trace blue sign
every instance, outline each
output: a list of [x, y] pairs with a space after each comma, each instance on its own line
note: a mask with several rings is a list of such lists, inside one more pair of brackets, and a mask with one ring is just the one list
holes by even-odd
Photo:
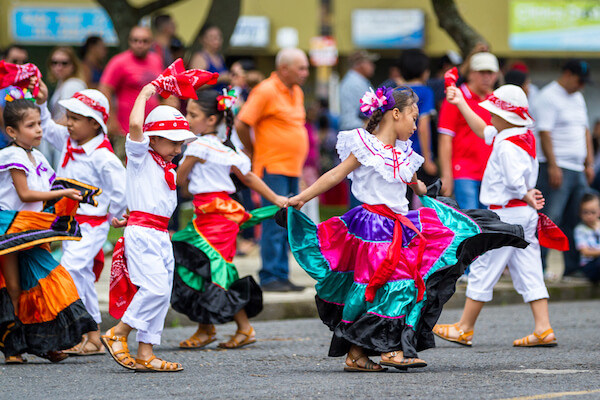
[[107, 45], [118, 45], [118, 39], [114, 30], [112, 22], [105, 10], [100, 7], [74, 7], [65, 5], [63, 6], [16, 6], [12, 9], [10, 18], [11, 32], [13, 41], [21, 43], [50, 44], [81, 44], [87, 36], [94, 35], [101, 36]]
[[425, 20], [423, 10], [417, 9], [357, 9], [352, 12], [352, 40], [355, 47], [362, 48], [382, 49], [391, 48], [399, 49], [406, 48], [423, 48], [425, 40]]

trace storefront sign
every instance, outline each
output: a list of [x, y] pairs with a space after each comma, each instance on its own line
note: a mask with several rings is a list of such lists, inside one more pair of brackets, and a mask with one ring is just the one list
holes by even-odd
[[12, 8], [10, 15], [10, 30], [13, 42], [37, 44], [81, 44], [89, 34], [101, 36], [107, 45], [116, 45], [118, 41], [112, 22], [105, 10], [100, 7], [84, 7], [71, 4], [44, 6], [40, 5], [32, 6], [18, 5]]
[[309, 52], [311, 64], [314, 66], [335, 66], [338, 58], [338, 50], [336, 44], [335, 39], [329, 36], [320, 36], [311, 38], [310, 43], [310, 48]]
[[511, 49], [518, 50], [563, 51], [600, 51], [600, 3], [595, 0], [554, 1], [548, 0], [511, 0], [509, 14], [509, 44]]
[[234, 32], [230, 40], [230, 45], [233, 47], [265, 47], [269, 45], [270, 23], [268, 18], [264, 16], [240, 16], [236, 24]]
[[359, 48], [373, 48], [377, 49], [394, 48], [421, 48], [424, 44], [424, 37], [425, 23], [424, 12], [419, 9], [357, 9], [352, 12], [352, 40], [354, 45]]

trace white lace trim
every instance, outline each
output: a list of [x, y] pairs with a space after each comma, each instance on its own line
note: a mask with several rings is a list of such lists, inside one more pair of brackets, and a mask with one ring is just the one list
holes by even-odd
[[[399, 167], [394, 172], [394, 156], [391, 148], [386, 149], [383, 143], [370, 133], [363, 129], [359, 128], [351, 131], [343, 131], [339, 132], [336, 147], [339, 157], [343, 162], [352, 153], [363, 166], [371, 167], [387, 181], [392, 183], [400, 181], [410, 182], [414, 174], [424, 162], [424, 158], [414, 151], [411, 146], [412, 142], [409, 140], [405, 142], [397, 140], [394, 149], [396, 153]], [[353, 180], [353, 174], [349, 173], [348, 177]]]
[[245, 176], [251, 169], [251, 163], [249, 158], [244, 154], [234, 150], [220, 142], [218, 138], [214, 138], [209, 136], [203, 136], [205, 137], [200, 137], [188, 145], [184, 155], [196, 157], [210, 163], [227, 166], [236, 166]]

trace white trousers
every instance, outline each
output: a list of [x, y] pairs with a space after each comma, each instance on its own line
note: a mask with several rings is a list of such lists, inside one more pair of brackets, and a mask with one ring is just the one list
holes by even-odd
[[522, 225], [524, 229], [525, 239], [530, 245], [524, 249], [512, 247], [505, 247], [489, 251], [477, 259], [470, 267], [466, 296], [476, 301], [487, 302], [492, 300], [493, 288], [501, 276], [506, 266], [508, 266], [514, 287], [518, 293], [522, 295], [525, 303], [549, 297], [543, 278], [543, 274], [539, 241], [536, 235], [538, 219], [537, 211], [528, 206], [523, 206], [494, 210], [503, 222]]
[[109, 227], [109, 223], [104, 221], [101, 225], [94, 227], [86, 223], [80, 225], [82, 237], [81, 241], [64, 241], [62, 246], [63, 248], [63, 255], [61, 259], [61, 263], [70, 274], [74, 282], [81, 299], [88, 312], [98, 324], [101, 322], [101, 316], [99, 308], [98, 297], [95, 285], [95, 275], [93, 271], [94, 258], [101, 249], [107, 238]]
[[123, 316], [121, 321], [138, 330], [136, 341], [155, 345], [160, 344], [165, 318], [169, 308], [173, 281], [174, 259], [171, 241], [168, 233], [149, 228], [137, 226], [128, 226], [124, 231], [125, 243], [125, 254], [130, 278], [133, 284], [139, 288]]

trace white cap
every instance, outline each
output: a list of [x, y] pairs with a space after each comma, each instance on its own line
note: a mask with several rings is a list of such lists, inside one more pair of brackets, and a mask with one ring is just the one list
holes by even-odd
[[198, 139], [190, 130], [188, 122], [179, 110], [171, 106], [161, 105], [153, 109], [146, 118], [143, 129], [145, 135], [150, 136], [159, 136], [176, 142], [181, 141], [188, 143]]
[[508, 84], [502, 86], [493, 92], [492, 96], [489, 99], [479, 103], [481, 107], [498, 116], [511, 124], [518, 126], [528, 126], [534, 123], [528, 112], [528, 102], [526, 94], [519, 86]]
[[108, 99], [99, 91], [95, 89], [86, 89], [74, 94], [71, 98], [58, 101], [58, 103], [66, 109], [72, 112], [86, 117], [90, 117], [97, 121], [101, 127], [104, 133], [107, 133], [107, 128], [106, 124], [108, 120], [109, 110], [110, 107]]
[[471, 71], [486, 71], [499, 72], [499, 66], [497, 58], [492, 54], [487, 52], [475, 53], [472, 57], [471, 56], [469, 67]]

